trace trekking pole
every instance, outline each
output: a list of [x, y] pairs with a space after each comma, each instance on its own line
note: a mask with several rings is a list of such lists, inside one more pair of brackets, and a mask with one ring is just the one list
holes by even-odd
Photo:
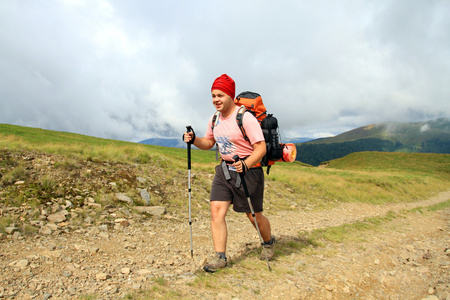
[[[242, 171], [239, 175], [241, 179], [241, 182], [244, 189], [245, 194], [247, 198], [247, 201], [251, 211], [252, 216], [254, 220], [255, 224], [259, 237], [261, 245], [262, 245], [266, 260], [269, 271], [271, 271], [271, 269], [268, 258], [266, 250], [264, 246], [264, 242], [256, 219], [254, 210], [251, 201], [248, 189], [245, 181], [244, 174]], [[240, 160], [237, 154], [233, 158], [236, 162]]]
[[[191, 256], [193, 259], [193, 245], [192, 230], [191, 211], [191, 143], [187, 143], [187, 151], [188, 171], [188, 181], [189, 201], [189, 217], [190, 235]], [[193, 131], [192, 127], [190, 125], [186, 127], [188, 133]]]

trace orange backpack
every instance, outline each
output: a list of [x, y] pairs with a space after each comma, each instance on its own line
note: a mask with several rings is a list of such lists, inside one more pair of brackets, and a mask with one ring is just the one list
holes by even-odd
[[234, 101], [238, 106], [245, 106], [248, 110], [252, 112], [258, 120], [261, 123], [267, 115], [267, 111], [264, 104], [263, 104], [261, 96], [257, 93], [247, 91], [239, 94]]
[[[258, 93], [246, 91], [239, 94], [234, 101], [236, 105], [241, 106], [236, 116], [237, 124], [242, 133], [245, 140], [249, 141], [244, 129], [243, 122], [243, 116], [246, 111], [248, 111], [254, 115], [260, 123], [266, 145], [266, 154], [257, 166], [267, 166], [267, 174], [269, 174], [270, 167], [277, 161], [294, 161], [296, 156], [296, 149], [294, 144], [283, 144], [279, 142], [278, 121], [272, 114], [268, 114], [264, 105], [261, 97]], [[213, 117], [212, 122], [212, 131], [217, 124], [220, 112], [216, 112]], [[218, 160], [218, 148], [216, 143], [216, 160]], [[284, 152], [288, 153], [284, 158]]]

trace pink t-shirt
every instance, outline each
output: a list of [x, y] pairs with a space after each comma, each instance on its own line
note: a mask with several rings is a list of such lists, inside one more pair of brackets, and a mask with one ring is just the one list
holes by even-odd
[[211, 127], [212, 123], [212, 117], [209, 119], [208, 126], [205, 136], [208, 139], [213, 139], [217, 142], [222, 159], [228, 161], [233, 161], [233, 156], [237, 155], [241, 158], [249, 156], [253, 151], [253, 144], [264, 140], [264, 137], [258, 121], [252, 114], [248, 112], [244, 113], [243, 120], [243, 126], [250, 141], [250, 143], [244, 139], [243, 135], [237, 124], [236, 117], [239, 107], [236, 105], [235, 112], [227, 118], [223, 118], [221, 114], [219, 116], [219, 120], [213, 132]]

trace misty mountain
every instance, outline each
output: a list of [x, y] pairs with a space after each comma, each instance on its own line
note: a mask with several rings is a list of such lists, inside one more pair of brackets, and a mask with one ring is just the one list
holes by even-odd
[[296, 159], [302, 162], [317, 166], [322, 162], [342, 157], [354, 152], [369, 151], [396, 152], [406, 152], [411, 153], [415, 152], [426, 153], [450, 153], [450, 119], [444, 118], [423, 122], [410, 122], [406, 123], [394, 122], [388, 122], [373, 124], [361, 127], [345, 132], [334, 137], [319, 139], [297, 145], [298, 154]]
[[[141, 141], [138, 143], [153, 145], [169, 147], [180, 148], [186, 148], [186, 144], [182, 141], [180, 136], [180, 138], [179, 139], [171, 138], [152, 138]], [[311, 138], [307, 138], [303, 137], [305, 138], [298, 138], [282, 139], [283, 144], [284, 143], [301, 143], [313, 140]]]
[[152, 138], [141, 141], [138, 143], [144, 144], [161, 146], [177, 148], [186, 148], [186, 144], [182, 141], [180, 136], [180, 138], [179, 139], [171, 138]]

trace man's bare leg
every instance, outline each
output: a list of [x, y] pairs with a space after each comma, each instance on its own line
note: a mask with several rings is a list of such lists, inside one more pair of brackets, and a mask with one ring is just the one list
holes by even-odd
[[211, 215], [211, 229], [215, 252], [226, 252], [227, 236], [227, 226], [225, 218], [229, 207], [232, 201], [210, 201]]
[[[264, 216], [262, 212], [258, 212], [260, 213], [255, 213], [256, 221], [257, 221], [260, 232], [264, 242], [269, 242], [272, 236], [271, 233], [271, 228], [269, 220]], [[255, 228], [256, 228], [256, 226], [253, 217], [251, 213], [246, 213], [247, 216]]]

